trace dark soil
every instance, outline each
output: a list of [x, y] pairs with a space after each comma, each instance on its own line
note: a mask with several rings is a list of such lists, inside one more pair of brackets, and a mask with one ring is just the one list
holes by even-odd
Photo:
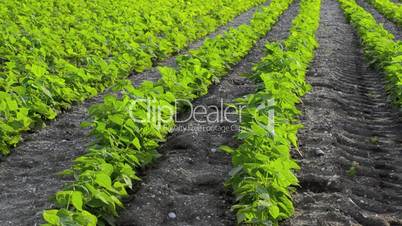
[[[88, 134], [89, 131], [80, 127], [80, 123], [88, 118], [88, 109], [91, 105], [102, 102], [104, 94], [98, 96], [79, 105], [76, 105], [67, 111], [59, 115], [58, 119], [48, 123], [47, 127], [28, 134], [23, 134], [23, 141], [13, 150], [11, 155], [4, 159], [0, 164], [0, 226], [6, 226], [33, 225], [41, 221], [41, 215], [43, 210], [52, 207], [52, 203], [47, 199], [64, 185], [68, 181], [56, 175], [57, 173], [70, 167], [74, 158], [83, 154], [86, 148], [92, 141]], [[212, 37], [232, 27], [238, 26], [249, 21], [254, 13], [259, 7], [255, 7], [237, 17], [229, 23], [207, 37]], [[142, 81], [147, 80], [156, 80], [160, 77], [155, 67], [141, 74], [133, 74], [130, 78], [134, 84], [138, 84]], [[170, 66], [174, 65], [175, 57], [171, 57], [158, 65]], [[190, 49], [201, 45], [204, 39], [191, 44]]]
[[[176, 130], [159, 150], [162, 156], [157, 162], [144, 172], [145, 175], [138, 191], [133, 194], [130, 200], [126, 201], [126, 207], [118, 221], [118, 225], [148, 226], [165, 225], [197, 225], [201, 226], [220, 225], [235, 225], [235, 218], [230, 210], [232, 203], [231, 193], [225, 190], [224, 183], [231, 168], [230, 157], [219, 151], [219, 145], [237, 145], [233, 137], [238, 130], [238, 123], [231, 123], [226, 121], [218, 123], [202, 123], [193, 119], [187, 122], [178, 124], [176, 128], [187, 128], [191, 131]], [[220, 84], [211, 87], [209, 94], [196, 101], [193, 106], [221, 106], [221, 100], [224, 104], [232, 103], [234, 99], [255, 91], [255, 84], [240, 75], [250, 73], [253, 65], [261, 60], [264, 55], [264, 47], [266, 42], [280, 40], [286, 38], [292, 21], [298, 10], [298, 0], [281, 16], [279, 21], [267, 36], [260, 40], [246, 57], [232, 69], [228, 76], [223, 79]], [[181, 118], [188, 118], [189, 112], [182, 114]], [[219, 114], [225, 109], [220, 108]]]
[[296, 209], [295, 216], [283, 224], [298, 226], [324, 225], [339, 226], [343, 225], [390, 226], [402, 225], [402, 132], [401, 114], [391, 106], [384, 88], [384, 76], [370, 68], [365, 62], [358, 39], [353, 28], [348, 24], [336, 0], [324, 0], [322, 6], [321, 25], [318, 32], [319, 48], [316, 52], [316, 57], [307, 76], [308, 81], [313, 87], [312, 92], [305, 96], [301, 108], [303, 112], [302, 122], [305, 126], [299, 136], [304, 158], [295, 155], [301, 165], [301, 172], [297, 174], [300, 181], [300, 187], [294, 197]]
[[367, 11], [373, 15], [377, 22], [383, 25], [385, 29], [387, 29], [390, 33], [394, 35], [396, 40], [401, 40], [402, 36], [402, 28], [398, 26], [393, 22], [389, 20], [375, 9], [372, 5], [366, 2], [366, 0], [356, 0], [357, 3]]

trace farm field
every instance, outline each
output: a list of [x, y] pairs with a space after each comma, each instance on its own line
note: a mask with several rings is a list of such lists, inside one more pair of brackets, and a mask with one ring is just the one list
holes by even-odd
[[402, 226], [402, 3], [398, 0], [231, 0], [84, 1], [25, 0], [0, 2], [0, 176], [0, 226], [26, 225], [69, 226], [88, 225], [149, 226], [166, 225], [240, 225], [325, 226], [329, 225]]

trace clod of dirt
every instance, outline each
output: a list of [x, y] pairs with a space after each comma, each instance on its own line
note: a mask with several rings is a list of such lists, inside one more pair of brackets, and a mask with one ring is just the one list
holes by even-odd
[[169, 218], [172, 219], [176, 219], [176, 214], [173, 212], [169, 212], [168, 215]]
[[315, 155], [320, 156], [324, 156], [325, 154], [325, 152], [318, 148], [315, 150]]

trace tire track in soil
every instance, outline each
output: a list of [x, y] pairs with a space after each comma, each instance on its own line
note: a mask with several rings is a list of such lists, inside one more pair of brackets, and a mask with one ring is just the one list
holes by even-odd
[[[60, 114], [56, 120], [49, 122], [46, 128], [41, 129], [23, 135], [23, 141], [13, 150], [11, 155], [5, 158], [0, 164], [0, 226], [7, 226], [34, 225], [35, 223], [42, 222], [41, 218], [42, 210], [52, 207], [52, 202], [48, 201], [48, 197], [52, 195], [62, 187], [64, 183], [68, 182], [69, 178], [62, 178], [56, 175], [59, 172], [70, 167], [74, 158], [85, 153], [85, 149], [93, 140], [88, 136], [89, 130], [80, 127], [80, 123], [88, 119], [88, 110], [91, 105], [101, 103], [104, 97], [109, 91], [106, 92], [86, 101], [82, 104], [72, 106], [72, 108]], [[254, 13], [260, 6], [256, 6], [234, 18], [232, 21], [221, 27], [206, 37], [211, 38], [227, 30], [232, 27], [236, 27], [244, 23], [248, 23]], [[156, 81], [160, 76], [156, 67], [142, 73], [138, 74], [132, 74], [128, 79], [132, 80], [134, 84], [139, 84], [145, 80], [149, 80]], [[164, 61], [160, 62], [159, 65], [170, 66], [174, 66], [175, 60], [174, 56]], [[206, 38], [203, 38], [191, 44], [188, 49], [193, 49], [199, 47]], [[184, 50], [178, 54], [187, 52], [189, 50]], [[262, 5], [268, 5], [268, 1]]]
[[377, 22], [378, 23], [382, 24], [384, 28], [394, 35], [396, 40], [401, 40], [402, 38], [402, 29], [393, 22], [389, 20], [375, 9], [374, 7], [364, 0], [356, 0], [357, 4], [361, 6], [363, 8], [368, 12], [373, 15], [373, 16]]
[[[178, 124], [179, 127], [190, 128], [208, 128], [208, 126], [217, 126], [221, 128], [228, 128], [229, 131], [214, 130], [210, 131], [182, 131], [178, 130], [173, 132], [159, 150], [162, 156], [155, 164], [144, 170], [143, 180], [138, 189], [126, 202], [126, 207], [116, 225], [125, 226], [140, 226], [144, 225], [155, 226], [160, 225], [169, 226], [178, 225], [182, 226], [187, 225], [207, 226], [212, 225], [235, 225], [235, 219], [230, 210], [232, 202], [232, 197], [224, 187], [224, 183], [231, 168], [230, 157], [217, 149], [223, 144], [234, 146], [236, 142], [233, 137], [238, 130], [231, 130], [231, 128], [238, 128], [238, 123], [223, 122], [219, 123], [201, 123], [193, 119], [187, 122]], [[287, 37], [293, 19], [297, 14], [299, 6], [299, 1], [295, 1], [281, 17], [278, 22], [266, 36], [257, 42], [255, 46], [245, 58], [231, 70], [228, 76], [222, 79], [221, 83], [211, 87], [208, 94], [194, 102], [194, 106], [218, 106], [220, 115], [222, 111], [220, 99], [224, 103], [232, 103], [234, 99], [238, 98], [255, 91], [255, 84], [241, 75], [251, 72], [253, 65], [261, 60], [265, 54], [264, 49], [266, 41], [277, 41]], [[189, 113], [180, 114], [181, 119], [186, 119]], [[174, 217], [169, 217], [169, 213], [174, 213]]]
[[[336, 226], [345, 225], [384, 226], [393, 226], [402, 225], [402, 134], [401, 113], [391, 107], [384, 89], [384, 76], [370, 69], [364, 59], [357, 35], [352, 27], [347, 22], [337, 0], [324, 0], [322, 5], [321, 24], [317, 36], [320, 46], [317, 50], [315, 59], [306, 78], [314, 89], [303, 98], [303, 103], [300, 107], [303, 111], [302, 122], [305, 127], [298, 133], [304, 158], [295, 155], [301, 166], [301, 170], [298, 174], [300, 186], [294, 196], [296, 210], [294, 217], [286, 221], [283, 225], [307, 226], [316, 225]], [[351, 170], [355, 169], [355, 173], [346, 173]]]

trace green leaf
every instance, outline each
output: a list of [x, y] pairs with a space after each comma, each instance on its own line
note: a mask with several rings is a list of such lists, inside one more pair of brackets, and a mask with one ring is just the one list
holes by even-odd
[[230, 171], [229, 175], [232, 177], [233, 177], [239, 173], [244, 168], [240, 165], [235, 167]]
[[220, 150], [228, 154], [234, 153], [232, 152], [234, 151], [233, 148], [230, 147], [225, 145], [221, 145], [219, 148]]
[[35, 76], [40, 77], [44, 75], [46, 71], [46, 67], [45, 69], [44, 67], [34, 64], [30, 66], [28, 64], [28, 68], [30, 68], [30, 70]]
[[135, 136], [132, 142], [133, 144], [137, 149], [137, 150], [141, 150], [142, 147], [141, 146], [139, 139], [136, 137]]
[[71, 196], [71, 201], [74, 207], [77, 209], [82, 211], [83, 202], [83, 198], [82, 193], [78, 191], [74, 191]]
[[261, 136], [265, 136], [267, 135], [267, 131], [266, 131], [258, 125], [254, 123], [251, 126], [251, 128], [253, 131], [254, 132], [258, 135]]
[[56, 193], [56, 203], [60, 206], [66, 207], [67, 208], [70, 202], [71, 195], [73, 191], [69, 190], [65, 191], [60, 191]]
[[79, 214], [79, 215], [75, 217], [79, 222], [83, 222], [83, 225], [88, 226], [96, 226], [97, 224], [97, 217], [89, 212], [84, 210]]
[[275, 219], [277, 219], [279, 215], [280, 211], [277, 205], [271, 205], [269, 208], [269, 212], [271, 216]]
[[100, 166], [101, 172], [109, 176], [112, 175], [112, 174], [114, 170], [114, 168], [112, 164], [106, 163], [102, 163]]
[[60, 225], [60, 220], [58, 216], [57, 217], [58, 210], [46, 210], [43, 212], [43, 216], [44, 220], [52, 225]]
[[123, 125], [124, 123], [124, 117], [123, 119], [122, 115], [118, 114], [116, 115], [110, 115], [108, 116], [109, 120], [118, 125]]
[[110, 176], [106, 175], [107, 174], [99, 173], [101, 174], [97, 174], [96, 177], [95, 182], [99, 185], [109, 190], [115, 190], [112, 188], [112, 184]]

